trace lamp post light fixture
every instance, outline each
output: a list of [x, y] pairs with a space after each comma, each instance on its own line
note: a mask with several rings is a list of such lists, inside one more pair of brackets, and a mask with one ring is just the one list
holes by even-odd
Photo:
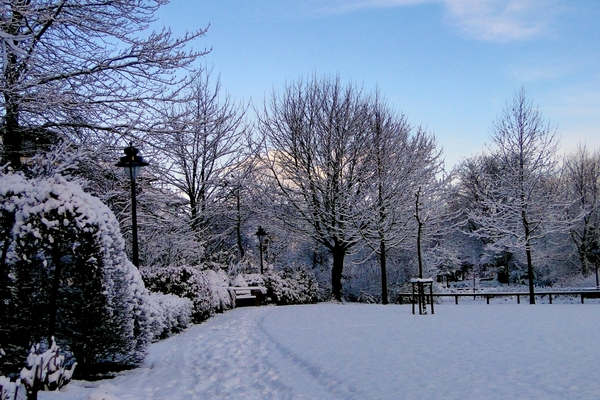
[[267, 234], [265, 230], [260, 226], [259, 225], [256, 235], [258, 237], [259, 241], [260, 261], [260, 272], [262, 275], [264, 270], [263, 267], [263, 242]]
[[132, 261], [135, 266], [139, 268], [138, 240], [137, 237], [137, 227], [136, 196], [135, 180], [139, 173], [141, 168], [150, 164], [144, 161], [142, 157], [138, 155], [139, 151], [130, 141], [130, 146], [124, 149], [125, 156], [120, 158], [120, 161], [115, 166], [124, 168], [125, 174], [130, 178], [131, 184], [132, 210]]

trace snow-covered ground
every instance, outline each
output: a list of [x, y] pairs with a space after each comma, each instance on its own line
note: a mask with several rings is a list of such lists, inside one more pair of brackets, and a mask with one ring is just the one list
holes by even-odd
[[435, 315], [413, 316], [409, 305], [326, 304], [304, 306], [239, 308], [192, 327], [180, 334], [151, 346], [145, 365], [141, 368], [123, 373], [114, 379], [94, 382], [75, 381], [60, 392], [45, 392], [40, 394], [41, 399], [69, 400], [74, 399], [326, 399], [600, 399], [600, 381], [597, 370], [600, 357], [600, 304], [556, 304], [552, 305], [474, 304], [467, 306], [448, 304], [437, 306]]

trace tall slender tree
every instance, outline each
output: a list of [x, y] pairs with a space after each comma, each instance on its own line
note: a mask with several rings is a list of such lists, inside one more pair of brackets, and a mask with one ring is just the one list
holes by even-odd
[[501, 166], [488, 180], [494, 184], [490, 195], [484, 199], [485, 207], [469, 215], [480, 227], [474, 233], [489, 237], [507, 246], [525, 252], [530, 302], [535, 305], [534, 284], [534, 247], [539, 240], [547, 236], [561, 217], [564, 205], [559, 199], [555, 183], [558, 159], [556, 155], [557, 143], [555, 129], [542, 119], [541, 113], [526, 96], [523, 87], [515, 96], [512, 103], [506, 106], [501, 117], [494, 123], [491, 136], [494, 146], [492, 153]]
[[247, 106], [235, 103], [221, 88], [220, 79], [211, 80], [211, 70], [204, 69], [195, 75], [189, 88], [183, 95], [180, 103], [174, 105], [164, 112], [165, 127], [163, 132], [152, 139], [155, 147], [159, 149], [162, 155], [161, 164], [163, 168], [161, 172], [172, 187], [184, 194], [188, 202], [190, 225], [197, 235], [206, 235], [213, 231], [215, 220], [223, 211], [219, 198], [224, 182], [232, 183], [231, 175], [236, 174], [235, 169], [243, 164], [248, 155], [246, 150], [248, 129], [245, 119]]
[[398, 247], [414, 233], [413, 212], [413, 194], [418, 191], [418, 187], [429, 183], [441, 169], [441, 152], [437, 150], [434, 136], [429, 134], [419, 127], [415, 131], [408, 123], [406, 117], [391, 110], [378, 91], [371, 104], [367, 128], [369, 145], [369, 178], [364, 180], [363, 201], [368, 204], [360, 208], [366, 212], [358, 223], [366, 243], [376, 253], [380, 263], [382, 303], [388, 304], [387, 275], [387, 252]]
[[572, 202], [568, 210], [571, 218], [574, 222], [570, 230], [571, 237], [576, 247], [582, 274], [587, 275], [593, 267], [596, 273], [596, 285], [600, 286], [598, 275], [598, 248], [600, 229], [600, 151], [590, 152], [585, 146], [581, 146], [572, 154], [566, 158], [564, 165], [564, 181], [567, 195]]

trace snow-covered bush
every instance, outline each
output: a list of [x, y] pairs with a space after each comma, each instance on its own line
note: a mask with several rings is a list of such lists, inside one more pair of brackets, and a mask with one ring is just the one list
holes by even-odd
[[25, 366], [20, 373], [20, 379], [27, 389], [28, 395], [34, 394], [41, 390], [57, 390], [69, 383], [72, 378], [76, 363], [72, 364], [70, 368], [65, 368], [65, 356], [59, 354], [59, 348], [52, 336], [50, 348], [44, 351], [41, 348], [40, 343], [32, 346]]
[[142, 361], [150, 336], [150, 323], [146, 289], [138, 271], [126, 258], [123, 241], [118, 223], [111, 211], [98, 199], [84, 192], [81, 187], [60, 177], [27, 180], [19, 174], [8, 174], [0, 177], [0, 242], [2, 246], [0, 261], [0, 318], [9, 329], [0, 331], [0, 341], [13, 359], [31, 344], [54, 335], [65, 349], [78, 360], [78, 372], [91, 373], [103, 366], [133, 366]]
[[319, 293], [318, 284], [314, 276], [311, 272], [304, 269], [296, 270], [289, 270], [285, 270], [270, 274], [265, 277], [265, 284], [268, 290], [268, 294], [277, 305], [305, 304], [316, 303], [319, 298]]
[[201, 266], [189, 266], [185, 265], [151, 269], [142, 267], [143, 277], [149, 290], [166, 294], [171, 294], [191, 300], [193, 304], [192, 321], [196, 323], [203, 321], [216, 313], [225, 311], [234, 307], [234, 301], [227, 288], [229, 279], [221, 269], [216, 271], [211, 269], [203, 270]]
[[293, 269], [285, 269], [281, 271], [270, 271], [263, 275], [259, 274], [239, 274], [232, 282], [232, 286], [262, 286], [266, 287], [267, 291], [265, 298], [265, 303], [273, 303], [279, 305], [306, 304], [316, 303], [319, 299], [319, 286], [313, 273], [305, 269], [291, 270]]
[[151, 328], [153, 340], [163, 339], [179, 332], [184, 329], [190, 324], [193, 306], [191, 300], [170, 294], [155, 293], [151, 293], [148, 298], [151, 311], [152, 320]]
[[60, 350], [52, 336], [50, 346], [45, 351], [40, 343], [36, 344], [32, 346], [26, 360], [26, 366], [22, 368], [18, 378], [14, 381], [7, 377], [0, 376], [0, 400], [5, 400], [22, 399], [26, 393], [28, 399], [37, 399], [37, 393], [42, 390], [58, 390], [68, 384], [71, 380], [77, 363], [73, 363], [69, 368], [65, 368], [65, 356], [60, 354]]

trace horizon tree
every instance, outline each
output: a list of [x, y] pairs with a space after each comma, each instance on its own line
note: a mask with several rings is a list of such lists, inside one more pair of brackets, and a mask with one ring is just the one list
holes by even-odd
[[576, 248], [582, 274], [587, 275], [590, 271], [590, 264], [592, 264], [596, 274], [596, 286], [600, 286], [598, 275], [598, 249], [600, 230], [600, 151], [590, 152], [585, 146], [581, 146], [566, 158], [563, 167], [563, 178], [566, 190], [566, 194], [571, 202], [568, 212], [569, 216], [574, 222], [570, 230], [570, 236]]
[[526, 96], [525, 89], [521, 88], [515, 95], [511, 104], [507, 103], [502, 114], [493, 124], [491, 136], [494, 147], [491, 153], [501, 166], [488, 177], [493, 186], [488, 194], [481, 193], [484, 207], [472, 211], [468, 217], [477, 222], [478, 228], [471, 233], [491, 239], [500, 244], [524, 252], [526, 259], [530, 304], [535, 304], [534, 285], [534, 246], [554, 230], [561, 229], [559, 221], [562, 217], [564, 204], [559, 199], [556, 182], [558, 163], [556, 129], [542, 119], [541, 113]]

